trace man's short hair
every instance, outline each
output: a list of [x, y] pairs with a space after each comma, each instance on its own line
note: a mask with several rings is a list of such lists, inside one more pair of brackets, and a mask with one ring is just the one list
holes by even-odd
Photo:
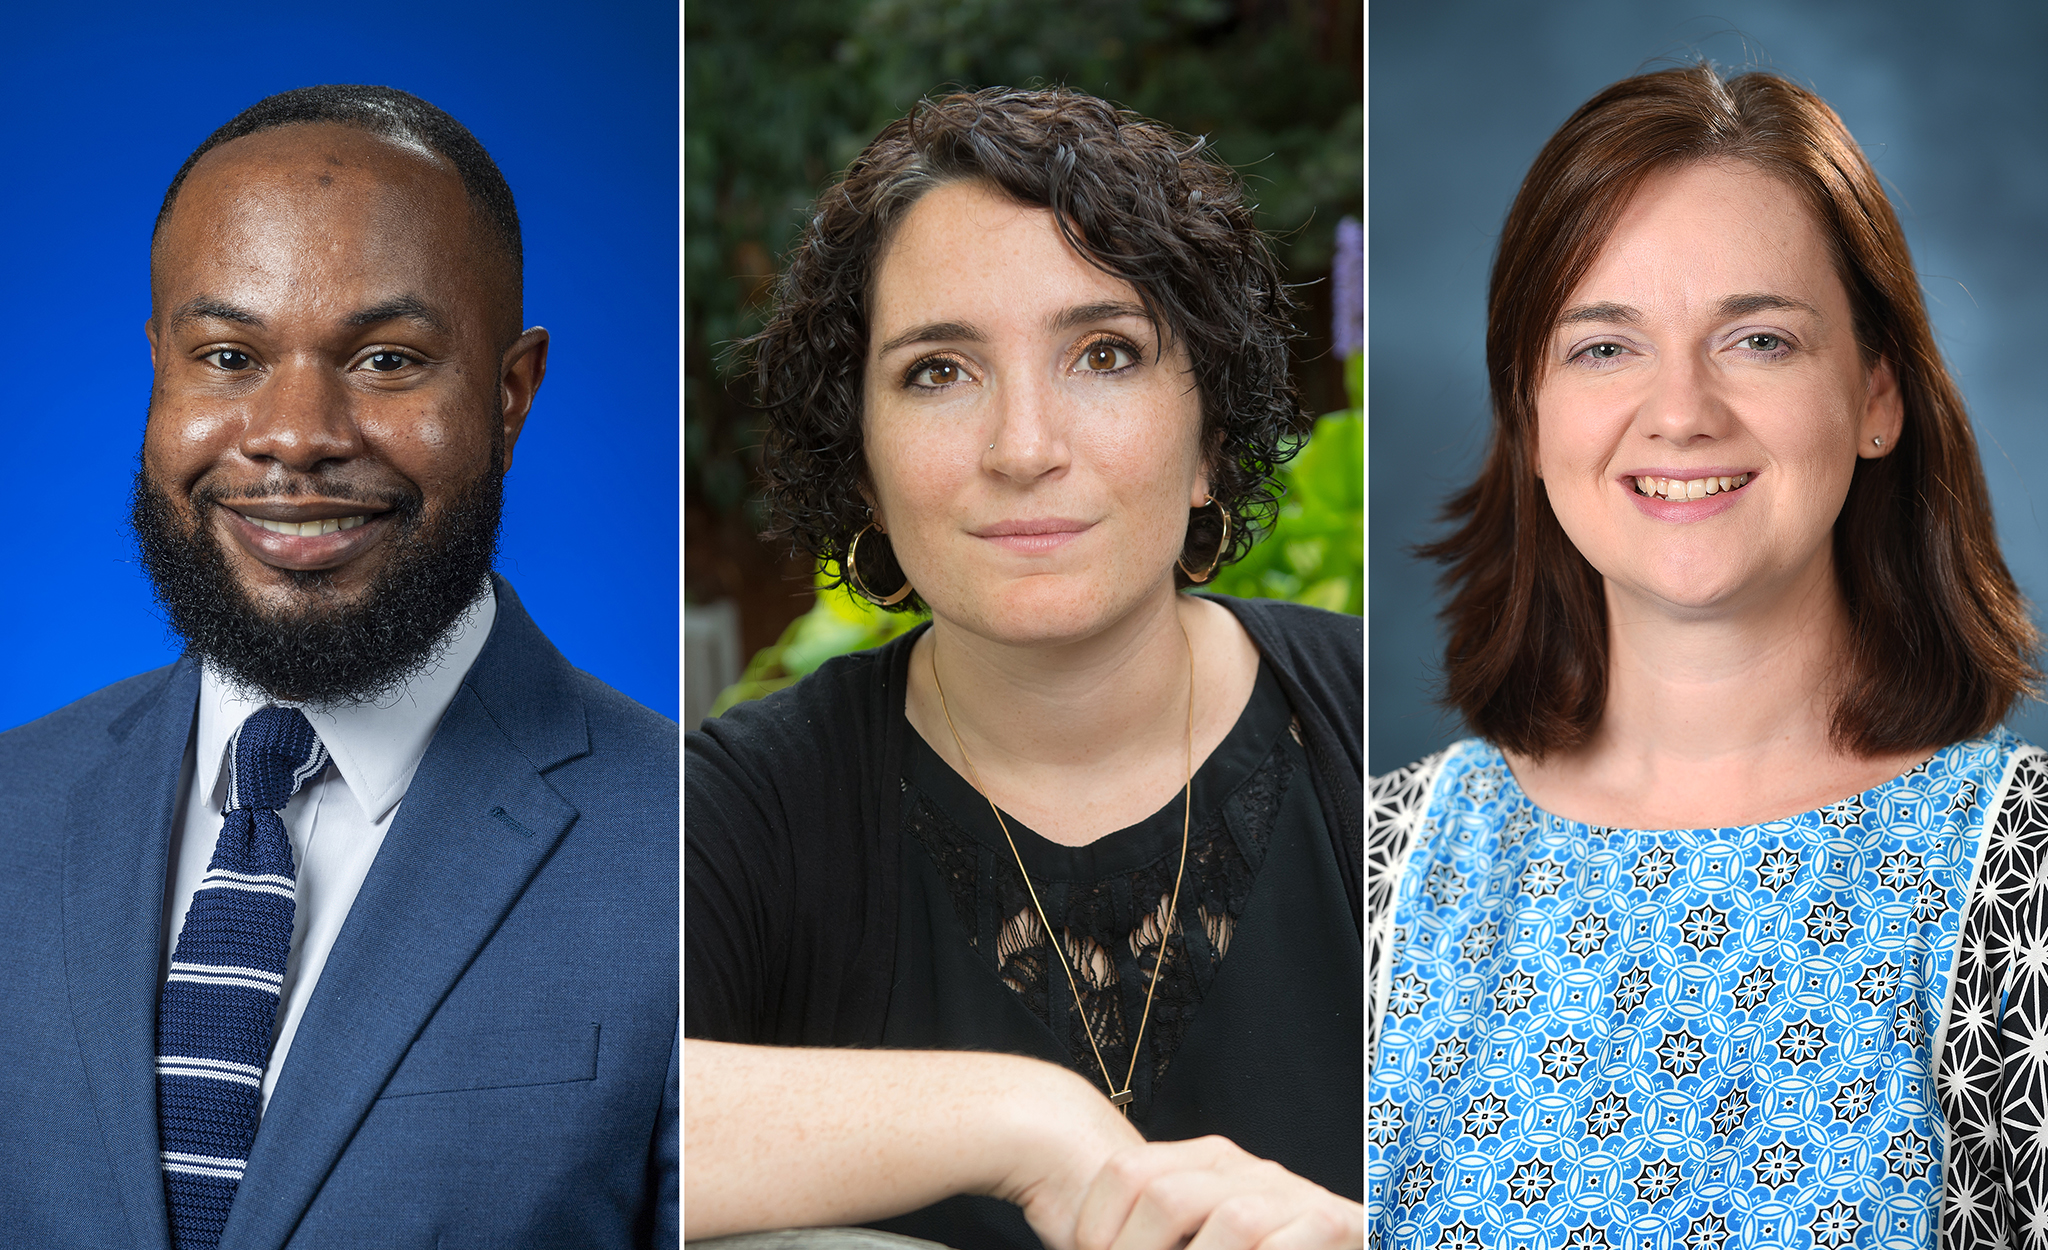
[[492, 238], [509, 267], [516, 304], [523, 278], [523, 255], [519, 220], [511, 189], [488, 152], [468, 129], [444, 110], [405, 91], [383, 86], [332, 84], [292, 89], [263, 98], [218, 128], [187, 157], [168, 186], [151, 237], [160, 234], [186, 178], [196, 163], [213, 148], [242, 137], [281, 126], [328, 123], [353, 127], [431, 150], [454, 166], [473, 210], [490, 226]]

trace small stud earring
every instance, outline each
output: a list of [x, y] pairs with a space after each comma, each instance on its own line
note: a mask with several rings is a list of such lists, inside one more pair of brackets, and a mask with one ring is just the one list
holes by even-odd
[[1883, 443], [1883, 440], [1881, 436], [1874, 436], [1872, 440], [1873, 446], [1881, 447]]

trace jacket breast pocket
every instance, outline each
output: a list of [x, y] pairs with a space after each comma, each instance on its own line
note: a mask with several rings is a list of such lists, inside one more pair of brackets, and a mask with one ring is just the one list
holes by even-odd
[[595, 1080], [601, 1028], [596, 1022], [546, 1024], [528, 1021], [513, 1025], [490, 1022], [468, 1022], [446, 1029], [431, 1022], [412, 1045], [380, 1095], [380, 1100], [436, 1093], [525, 1087]]

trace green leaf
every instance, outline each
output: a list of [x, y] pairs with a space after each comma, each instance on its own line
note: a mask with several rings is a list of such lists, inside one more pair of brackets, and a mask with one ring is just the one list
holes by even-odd
[[1287, 542], [1284, 548], [1287, 563], [1296, 574], [1305, 578], [1313, 576], [1321, 569], [1328, 546], [1327, 542], [1319, 537]]
[[807, 676], [832, 657], [876, 647], [915, 627], [925, 617], [916, 613], [892, 613], [879, 610], [843, 586], [832, 587], [830, 575], [822, 565], [815, 577], [817, 592], [814, 606], [790, 625], [776, 643], [759, 651], [750, 661], [740, 681], [719, 694], [710, 714], [717, 715], [740, 702], [764, 696]]
[[[1317, 422], [1307, 443], [1279, 474], [1286, 493], [1274, 529], [1235, 564], [1222, 571], [1210, 585], [1218, 592], [1240, 596], [1282, 598], [1360, 615], [1363, 610], [1363, 419], [1356, 409], [1328, 413]], [[1355, 399], [1360, 382], [1359, 357], [1347, 362], [1347, 381]]]

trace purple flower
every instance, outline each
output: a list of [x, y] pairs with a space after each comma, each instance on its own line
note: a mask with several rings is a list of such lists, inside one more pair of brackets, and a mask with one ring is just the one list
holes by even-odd
[[1336, 228], [1336, 252], [1332, 263], [1333, 351], [1339, 357], [1348, 358], [1362, 351], [1364, 310], [1363, 289], [1364, 264], [1362, 227], [1354, 217], [1341, 217]]

